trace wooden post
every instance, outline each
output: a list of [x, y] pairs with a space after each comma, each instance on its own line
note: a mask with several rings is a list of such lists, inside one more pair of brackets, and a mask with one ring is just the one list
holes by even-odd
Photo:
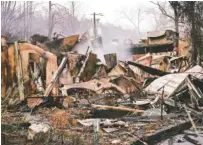
[[67, 57], [64, 57], [60, 65], [57, 70], [54, 74], [50, 83], [46, 89], [44, 95], [44, 96], [48, 96], [53, 88], [53, 87], [60, 75], [68, 59]]
[[80, 78], [85, 69], [86, 64], [88, 60], [91, 53], [91, 50], [88, 54], [89, 48], [89, 46], [86, 52], [86, 59], [85, 59], [83, 64], [76, 78], [76, 81], [74, 82], [79, 83], [80, 82]]
[[18, 86], [20, 99], [21, 101], [24, 100], [25, 96], [24, 95], [24, 88], [23, 77], [22, 64], [21, 56], [20, 55], [18, 42], [17, 41], [14, 43], [15, 47], [15, 52], [16, 66], [16, 70], [17, 76]]
[[163, 120], [163, 110], [164, 100], [163, 95], [164, 97], [164, 87], [166, 86], [163, 86], [162, 96], [161, 105], [161, 120]]
[[111, 53], [113, 54], [108, 54], [104, 55], [104, 56], [107, 66], [108, 69], [115, 67], [117, 64], [117, 58], [116, 53]]

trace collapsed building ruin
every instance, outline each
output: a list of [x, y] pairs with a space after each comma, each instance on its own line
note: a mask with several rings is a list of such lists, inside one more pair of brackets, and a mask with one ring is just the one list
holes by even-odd
[[[6, 43], [6, 37], [1, 38], [2, 59], [1, 72], [2, 80], [1, 85], [2, 89], [1, 93], [2, 105], [2, 110], [14, 110], [19, 113], [20, 118], [19, 122], [24, 125], [22, 118], [28, 119], [29, 125], [23, 128], [28, 129], [28, 137], [25, 139], [32, 140], [34, 144], [44, 141], [51, 128], [62, 130], [78, 134], [85, 132], [88, 137], [84, 140], [85, 144], [96, 142], [103, 144], [134, 144], [157, 143], [177, 135], [185, 130], [189, 130], [192, 126], [197, 136], [201, 137], [200, 133], [196, 133], [198, 127], [193, 123], [197, 120], [200, 125], [203, 116], [202, 112], [203, 100], [203, 67], [198, 65], [191, 66], [187, 55], [183, 55], [188, 47], [188, 43], [179, 41], [178, 56], [174, 56], [169, 53], [174, 52], [174, 37], [177, 34], [167, 29], [166, 31], [157, 33], [148, 33], [148, 38], [143, 40], [139, 45], [131, 49], [135, 54], [133, 61], [122, 61], [118, 60], [116, 53], [103, 55], [107, 64], [102, 63], [93, 52], [87, 49], [85, 54], [80, 54], [75, 51], [74, 47], [84, 42], [79, 40], [79, 35], [75, 35], [50, 41], [41, 36], [33, 37], [31, 43], [18, 41], [13, 43]], [[4, 130], [10, 123], [14, 126], [12, 122], [8, 120], [9, 116], [3, 117], [3, 124]], [[191, 140], [191, 136], [187, 135], [187, 141], [198, 143], [202, 141], [197, 138]], [[3, 134], [4, 140], [9, 143], [8, 134]], [[30, 115], [25, 117], [23, 112], [30, 112]], [[188, 115], [188, 111], [192, 111], [193, 115]], [[92, 135], [92, 131], [94, 135], [93, 139], [89, 139]], [[99, 126], [104, 133], [100, 133]], [[99, 141], [94, 136], [100, 137]], [[63, 139], [63, 141], [68, 143], [68, 140]], [[165, 54], [155, 54], [160, 52]], [[24, 143], [24, 140], [18, 142]]]

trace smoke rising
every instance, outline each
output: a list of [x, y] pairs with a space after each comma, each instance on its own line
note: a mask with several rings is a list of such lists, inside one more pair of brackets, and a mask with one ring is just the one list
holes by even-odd
[[89, 51], [91, 51], [96, 54], [97, 54], [97, 58], [99, 58], [104, 64], [105, 62], [104, 55], [107, 54], [112, 53], [116, 53], [117, 55], [117, 59], [120, 60], [127, 61], [125, 60], [130, 60], [132, 56], [131, 57], [130, 48], [123, 44], [124, 40], [119, 40], [119, 42], [116, 42], [116, 43], [111, 40], [109, 41], [103, 41], [103, 48], [95, 48], [91, 47], [91, 46], [90, 42], [80, 43], [75, 46], [74, 50], [75, 50], [79, 53], [81, 54], [85, 54], [87, 50], [88, 46], [90, 46]]

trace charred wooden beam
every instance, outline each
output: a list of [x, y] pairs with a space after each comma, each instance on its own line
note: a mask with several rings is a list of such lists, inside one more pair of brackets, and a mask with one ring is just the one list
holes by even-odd
[[143, 65], [135, 62], [130, 61], [126, 62], [131, 65], [135, 66], [148, 73], [152, 75], [163, 76], [171, 73], [169, 72], [165, 72], [154, 68]]
[[196, 126], [191, 116], [190, 112], [186, 109], [186, 105], [184, 104], [183, 106], [187, 114], [190, 121], [195, 132], [198, 137], [199, 135], [199, 134], [197, 130]]
[[191, 78], [190, 74], [186, 79], [187, 85], [191, 94], [203, 104], [203, 94], [194, 84], [191, 79]]
[[86, 58], [87, 59], [85, 59], [83, 64], [76, 78], [76, 83], [79, 83], [80, 82], [80, 78], [85, 69], [86, 64], [89, 58], [91, 51], [88, 53], [89, 49], [89, 47], [86, 52], [86, 56], [85, 54]]
[[189, 129], [192, 125], [190, 121], [185, 121], [185, 122], [175, 125], [170, 126], [164, 129], [158, 130], [157, 132], [145, 135], [144, 135], [135, 141], [130, 144], [137, 145], [142, 145], [144, 144], [139, 141], [141, 140], [151, 145], [153, 144], [157, 144], [159, 142], [163, 140], [165, 140], [180, 133], [185, 130]]
[[191, 112], [192, 116], [197, 117], [195, 118], [202, 119], [203, 117], [203, 111], [201, 110], [202, 111], [197, 111], [185, 105], [185, 109], [189, 110]]
[[133, 113], [139, 115], [143, 113], [144, 112], [143, 110], [133, 109], [125, 107], [117, 107], [111, 106], [101, 105], [97, 105], [93, 104], [90, 106], [94, 109], [92, 109], [93, 115], [93, 117], [100, 118], [114, 118], [121, 117], [130, 113]]
[[25, 96], [24, 91], [23, 75], [22, 60], [20, 54], [18, 42], [17, 41], [13, 44], [15, 45], [15, 50], [16, 66], [17, 78], [19, 93], [20, 99], [21, 101], [24, 100]]
[[50, 83], [46, 89], [44, 95], [44, 96], [48, 96], [53, 88], [54, 86], [54, 85], [59, 77], [68, 59], [67, 57], [64, 57], [60, 65], [57, 70], [54, 74]]
[[[155, 122], [161, 119], [160, 115], [154, 115], [150, 116], [126, 116], [119, 118], [123, 121], [134, 122], [153, 122], [153, 121]], [[174, 113], [170, 113], [172, 114], [163, 115], [163, 116], [165, 119], [167, 118], [171, 118], [169, 119], [175, 118], [180, 115], [184, 115], [181, 113], [180, 114]]]
[[184, 135], [184, 139], [185, 139], [193, 144], [197, 145], [200, 144], [198, 145], [202, 144], [198, 141], [194, 139], [187, 135]]

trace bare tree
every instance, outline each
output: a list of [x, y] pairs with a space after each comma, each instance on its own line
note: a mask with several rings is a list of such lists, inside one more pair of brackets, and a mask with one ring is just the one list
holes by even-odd
[[82, 9], [81, 4], [83, 3], [79, 2], [72, 1], [68, 3], [67, 7], [59, 5], [60, 4], [54, 4], [55, 8], [56, 8], [55, 15], [55, 20], [57, 20], [57, 25], [59, 25], [61, 27], [62, 31], [68, 32], [68, 34], [71, 34], [78, 33], [78, 31], [81, 25], [82, 25], [82, 21], [79, 20], [79, 15], [82, 14]]
[[2, 21], [1, 26], [2, 34], [7, 36], [8, 38], [12, 40], [17, 39], [23, 39], [27, 40], [27, 38], [32, 34], [30, 34], [32, 29], [31, 28], [32, 22], [32, 18], [35, 10], [38, 5], [38, 3], [29, 2], [25, 2], [7, 1], [2, 1], [1, 4], [1, 11], [2, 15], [1, 19]]
[[58, 21], [57, 23], [57, 17], [59, 14], [60, 10], [58, 6], [61, 6], [57, 4], [53, 4], [50, 0], [49, 2], [49, 11], [48, 9], [49, 13], [49, 14], [48, 18], [49, 16], [48, 20], [48, 38], [50, 39], [52, 35], [52, 33], [56, 24], [61, 22]]
[[52, 10], [52, 3], [53, 2], [49, 1], [49, 13], [48, 26], [48, 38], [50, 39], [52, 34], [53, 28], [53, 23]]
[[122, 17], [126, 19], [132, 24], [133, 24], [133, 25], [138, 31], [139, 36], [141, 36], [140, 25], [140, 24], [143, 19], [144, 10], [143, 10], [139, 8], [138, 9], [134, 10], [136, 9], [131, 9], [129, 10], [131, 11], [127, 12], [124, 10], [120, 10], [120, 13]]
[[64, 6], [61, 5], [56, 3], [51, 3], [53, 2], [49, 1], [49, 18], [48, 23], [49, 28], [48, 33], [48, 37], [51, 38], [52, 33], [55, 26], [58, 25], [64, 30], [66, 31], [70, 31], [70, 33], [75, 33], [79, 23], [78, 22], [79, 8], [81, 4], [82, 3], [80, 3], [73, 1], [69, 2], [69, 6], [68, 7]]
[[71, 10], [70, 8], [72, 16], [75, 17], [76, 4], [76, 2], [74, 1], [69, 2], [71, 3]]
[[198, 63], [200, 65], [203, 59], [203, 23], [203, 3], [201, 2], [193, 1], [189, 1], [191, 2], [182, 2], [183, 16], [183, 21], [184, 19], [185, 23], [188, 23], [190, 27], [190, 34], [192, 42], [192, 55], [191, 60]]
[[23, 22], [23, 26], [22, 28], [25, 41], [26, 39], [27, 41], [30, 36], [31, 36], [32, 26], [32, 17], [34, 13], [33, 4], [33, 2], [31, 1], [26, 1], [28, 2], [24, 2], [23, 7], [24, 5], [24, 11]]
[[69, 29], [73, 32], [71, 33], [75, 33], [76, 31], [76, 27], [78, 24], [78, 17], [80, 13], [81, 9], [81, 7], [80, 7], [82, 3], [81, 2], [71, 1], [70, 3], [69, 10], [70, 8], [70, 13], [69, 20], [71, 24], [71, 28]]
[[153, 31], [158, 31], [170, 28], [172, 27], [171, 22], [172, 20], [167, 17], [164, 15], [159, 11], [158, 11], [154, 8], [149, 8], [146, 10], [146, 14], [148, 15], [152, 15], [152, 20], [154, 20], [154, 23], [152, 24], [153, 26]]
[[17, 5], [16, 1], [1, 1], [1, 15], [2, 15], [1, 19], [2, 23], [1, 21], [1, 26], [2, 34], [8, 36], [6, 37], [10, 37], [12, 36], [14, 32], [20, 31], [18, 27], [18, 25], [17, 21], [22, 20], [23, 16], [24, 18], [24, 13], [25, 12], [21, 11], [20, 5]]
[[182, 13], [182, 8], [180, 2], [176, 1], [169, 1], [170, 7], [172, 8], [173, 12], [173, 14], [169, 14], [167, 10], [158, 2], [154, 2], [152, 1], [150, 2], [157, 6], [162, 13], [162, 14], [171, 19], [174, 21], [175, 30], [177, 33], [176, 40], [174, 41], [176, 49], [178, 47], [179, 33], [179, 23], [182, 23], [181, 19]]
[[173, 20], [174, 22], [175, 29], [178, 34], [179, 30], [179, 23], [181, 22], [180, 20], [182, 12], [180, 8], [180, 5], [178, 3], [171, 1], [169, 1], [169, 3], [171, 7], [173, 10], [173, 14], [170, 14], [166, 9], [165, 5], [160, 3], [161, 2], [152, 2], [154, 1], [150, 2], [157, 6], [163, 15]]
[[27, 38], [29, 38], [32, 34], [32, 18], [34, 13], [33, 8], [33, 1], [29, 1], [27, 2], [28, 8], [27, 6], [28, 10], [27, 12], [29, 13], [27, 15], [28, 19], [27, 17], [28, 23], [28, 25], [27, 30], [28, 28]]

